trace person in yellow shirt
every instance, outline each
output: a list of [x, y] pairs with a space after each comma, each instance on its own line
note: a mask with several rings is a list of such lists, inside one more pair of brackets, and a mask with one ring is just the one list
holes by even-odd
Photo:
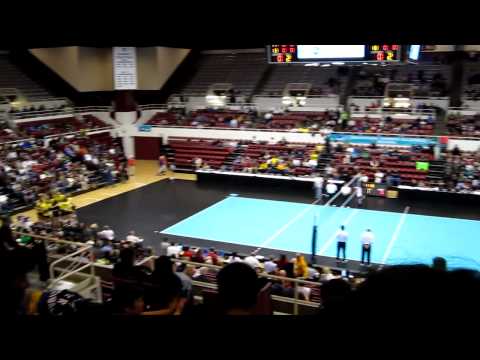
[[297, 255], [294, 261], [294, 272], [296, 277], [305, 278], [309, 277], [308, 276], [308, 265], [303, 255], [297, 254]]
[[273, 166], [276, 166], [278, 164], [279, 160], [279, 158], [278, 158], [274, 156], [274, 158], [273, 156], [270, 160], [270, 164]]
[[265, 162], [263, 162], [259, 164], [258, 168], [259, 172], [265, 172], [268, 168], [268, 164]]
[[319, 154], [320, 153], [323, 151], [324, 147], [324, 145], [322, 144], [317, 144], [316, 146], [316, 150]]
[[318, 153], [314, 152], [313, 151], [310, 155], [310, 159], [313, 160], [318, 160]]
[[65, 200], [66, 196], [62, 193], [58, 191], [55, 191], [53, 194], [52, 198], [55, 205]]
[[52, 207], [53, 207], [51, 202], [46, 195], [43, 195], [36, 203], [35, 210], [36, 210], [39, 217], [40, 218], [51, 218], [53, 215]]
[[59, 213], [61, 216], [73, 214], [75, 212], [76, 208], [71, 199], [71, 198], [64, 197], [66, 198], [62, 201], [58, 203]]

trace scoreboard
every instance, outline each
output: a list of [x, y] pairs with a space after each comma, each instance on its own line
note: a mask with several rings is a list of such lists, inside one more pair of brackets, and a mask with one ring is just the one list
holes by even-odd
[[387, 197], [388, 186], [385, 184], [379, 184], [372, 182], [370, 182], [365, 185], [366, 187], [366, 194], [372, 196], [383, 197]]
[[372, 45], [268, 45], [267, 50], [268, 61], [271, 63], [298, 63], [321, 62], [370, 62], [391, 63], [402, 61], [401, 45], [374, 44]]

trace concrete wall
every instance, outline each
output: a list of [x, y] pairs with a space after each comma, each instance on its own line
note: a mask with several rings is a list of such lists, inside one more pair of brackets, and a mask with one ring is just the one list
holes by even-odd
[[[82, 92], [93, 91], [114, 91], [112, 52], [112, 48], [68, 47], [31, 49], [30, 52], [47, 66], [54, 71], [77, 90]], [[159, 90], [166, 82], [189, 53], [190, 49], [183, 49], [160, 47], [137, 48], [138, 90]]]

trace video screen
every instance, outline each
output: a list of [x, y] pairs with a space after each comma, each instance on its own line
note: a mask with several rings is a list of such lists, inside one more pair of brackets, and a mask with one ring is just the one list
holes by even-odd
[[365, 58], [365, 45], [298, 45], [298, 59], [342, 59]]

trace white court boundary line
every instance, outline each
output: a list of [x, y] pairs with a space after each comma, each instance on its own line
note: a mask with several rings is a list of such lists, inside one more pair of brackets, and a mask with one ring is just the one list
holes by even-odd
[[[291, 225], [312, 209], [316, 206], [315, 205], [322, 199], [317, 199], [305, 209], [284, 225], [272, 235], [259, 245], [259, 247], [252, 253], [256, 254], [263, 248], [274, 240], [279, 236]], [[340, 189], [324, 206], [330, 206], [329, 203], [331, 203], [342, 193]], [[346, 184], [343, 186], [350, 186], [360, 175], [356, 175]], [[354, 193], [343, 203], [341, 207], [349, 200], [350, 200]], [[315, 216], [315, 223], [316, 221], [316, 214]]]
[[388, 258], [389, 257], [394, 244], [396, 241], [400, 233], [401, 228], [403, 225], [409, 212], [410, 208], [408, 205], [404, 210], [399, 222], [396, 227], [391, 239], [390, 240], [388, 244], [383, 257], [380, 263], [385, 264]]
[[[159, 231], [161, 232], [159, 233], [168, 234], [168, 230], [180, 224], [197, 216], [203, 213], [216, 207], [232, 198], [233, 197], [229, 196], [228, 197], [213, 204], [208, 207], [203, 209], [196, 213], [172, 225], [163, 230]], [[172, 235], [176, 235], [174, 234], [169, 234]]]
[[[327, 241], [322, 247], [318, 253], [318, 257], [319, 256], [323, 255], [333, 242], [336, 238], [338, 230], [327, 240]], [[349, 215], [342, 224], [343, 225], [348, 225], [349, 223], [353, 218], [358, 213], [360, 209], [354, 209]]]

